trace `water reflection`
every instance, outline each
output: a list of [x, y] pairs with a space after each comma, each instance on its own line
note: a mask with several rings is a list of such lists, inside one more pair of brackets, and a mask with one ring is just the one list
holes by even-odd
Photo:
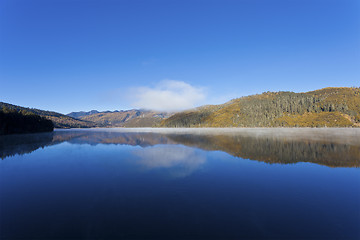
[[[90, 129], [86, 130], [68, 130], [45, 134], [14, 135], [0, 138], [0, 152], [3, 159], [0, 164], [0, 239], [199, 239], [358, 239], [360, 202], [359, 183], [359, 164], [360, 140], [359, 129], [332, 130], [318, 129], [283, 130], [279, 129], [226, 129], [222, 130], [190, 129], [163, 130], [155, 129]], [[311, 162], [315, 164], [279, 165], [298, 162]], [[244, 159], [280, 164], [262, 164]], [[331, 168], [317, 165], [347, 168]]]
[[43, 148], [47, 146], [52, 144], [54, 140], [54, 133], [52, 132], [50, 133], [28, 134], [12, 135], [0, 136], [0, 158], [3, 159], [16, 155], [16, 154], [21, 155], [25, 154], [30, 153], [40, 148]]
[[[309, 162], [334, 167], [360, 167], [360, 129], [292, 129], [288, 130], [280, 129], [256, 129], [234, 130], [229, 129], [219, 130], [203, 130], [199, 129], [171, 130], [163, 131], [150, 129], [99, 129], [93, 130], [64, 130], [48, 133], [4, 136], [0, 137], [0, 157], [4, 159], [13, 155], [29, 153], [37, 149], [65, 142], [73, 144], [113, 144], [137, 146], [142, 146], [134, 154], [140, 159], [138, 163], [148, 169], [177, 167], [179, 176], [189, 174], [206, 160], [190, 148], [180, 148], [174, 145], [179, 144], [189, 147], [212, 151], [222, 151], [237, 157], [269, 163], [279, 163], [284, 164], [302, 162]], [[151, 146], [160, 145], [155, 148]]]
[[166, 168], [170, 169], [169, 174], [173, 177], [184, 177], [189, 175], [200, 167], [206, 160], [205, 156], [198, 153], [192, 148], [181, 147], [169, 145], [162, 145], [155, 147], [145, 148], [139, 149], [133, 152], [134, 155], [140, 159], [136, 162], [146, 169], [157, 169]]

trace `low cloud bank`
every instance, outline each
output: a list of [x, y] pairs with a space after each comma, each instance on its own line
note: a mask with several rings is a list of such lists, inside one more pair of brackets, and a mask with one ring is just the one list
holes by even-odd
[[175, 111], [179, 111], [195, 107], [204, 101], [206, 97], [205, 93], [204, 88], [200, 87], [196, 87], [182, 81], [169, 80], [165, 80], [158, 83], [154, 88], [147, 87], [143, 87], [133, 88], [131, 91], [132, 106], [135, 108], [147, 109], [161, 111], [166, 111], [170, 112]]

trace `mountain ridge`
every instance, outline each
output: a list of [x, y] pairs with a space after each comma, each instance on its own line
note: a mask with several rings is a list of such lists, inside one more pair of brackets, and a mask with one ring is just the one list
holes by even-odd
[[88, 111], [72, 112], [66, 115], [51, 111], [46, 111], [33, 108], [27, 108], [7, 103], [0, 102], [0, 109], [4, 107], [17, 112], [26, 111], [40, 116], [52, 121], [54, 124], [55, 128], [79, 128], [102, 127], [360, 127], [360, 87], [329, 87], [322, 89], [306, 92], [297, 93], [288, 91], [270, 92], [240, 97], [218, 105], [206, 105], [176, 113], [171, 113], [139, 109], [107, 111], [102, 112], [95, 110]]
[[34, 108], [29, 108], [23, 107], [16, 105], [11, 104], [2, 102], [0, 102], [0, 109], [5, 108], [19, 112], [22, 111], [26, 111], [45, 118], [52, 121], [54, 125], [55, 128], [83, 128], [96, 127], [96, 124], [86, 121], [73, 118], [57, 112], [51, 111], [42, 110]]
[[223, 104], [197, 108], [177, 113], [162, 121], [160, 126], [165, 127], [360, 127], [360, 88], [354, 87], [349, 88], [345, 87], [331, 87], [302, 93], [296, 93], [287, 91], [275, 92], [266, 92], [259, 94], [233, 99]]
[[99, 111], [95, 110], [90, 110], [92, 111], [89, 111], [85, 112], [87, 111], [72, 112], [68, 114], [65, 114], [68, 116], [79, 119], [80, 118], [84, 116], [92, 115], [93, 114], [100, 113]]
[[101, 112], [94, 110], [87, 112], [73, 112], [67, 115], [70, 116], [78, 116], [78, 119], [93, 122], [99, 126], [108, 127], [152, 127], [159, 124], [165, 118], [171, 115], [171, 114], [164, 112], [160, 112], [148, 110], [134, 109], [129, 110], [125, 110], [105, 111]]

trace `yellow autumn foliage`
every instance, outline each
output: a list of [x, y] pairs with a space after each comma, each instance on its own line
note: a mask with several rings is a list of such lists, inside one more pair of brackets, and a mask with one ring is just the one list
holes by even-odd
[[343, 114], [338, 112], [323, 112], [319, 113], [305, 113], [301, 115], [285, 115], [281, 117], [274, 120], [279, 124], [278, 125], [286, 127], [350, 127], [354, 124]]

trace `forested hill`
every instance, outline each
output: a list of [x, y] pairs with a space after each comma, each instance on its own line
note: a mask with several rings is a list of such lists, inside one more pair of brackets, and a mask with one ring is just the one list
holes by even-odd
[[22, 110], [18, 111], [14, 110], [4, 107], [0, 108], [0, 135], [15, 134], [27, 133], [48, 132], [53, 131], [54, 127], [52, 121], [46, 119], [40, 116], [28, 111]]
[[284, 92], [266, 92], [261, 94], [244, 97], [232, 100], [222, 105], [216, 105], [206, 106], [191, 110], [178, 113], [162, 121], [161, 126], [166, 127], [360, 127], [360, 88], [343, 88], [326, 88], [314, 91], [304, 93]]
[[87, 121], [76, 119], [56, 112], [40, 110], [38, 109], [21, 107], [19, 106], [6, 103], [0, 102], [0, 109], [4, 108], [18, 112], [22, 112], [21, 111], [34, 114], [45, 118], [52, 121], [55, 127], [58, 128], [80, 128], [95, 127], [96, 125], [95, 123]]

